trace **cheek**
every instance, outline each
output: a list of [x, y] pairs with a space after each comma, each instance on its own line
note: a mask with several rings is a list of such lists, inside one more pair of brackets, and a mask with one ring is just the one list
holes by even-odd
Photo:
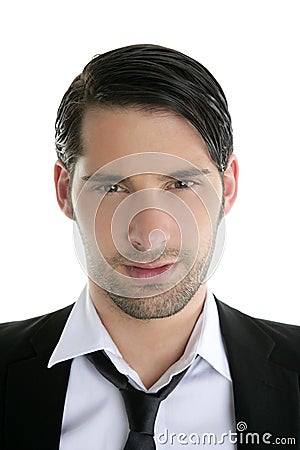
[[97, 246], [103, 252], [107, 253], [107, 249], [113, 248], [113, 243], [111, 235], [111, 225], [113, 213], [116, 208], [111, 208], [103, 207], [96, 194], [90, 194], [89, 192], [85, 195], [81, 195], [76, 203], [75, 208], [76, 221], [79, 227], [81, 233], [84, 237], [85, 242], [89, 245], [90, 250]]
[[187, 238], [188, 247], [190, 248], [199, 247], [200, 251], [203, 247], [206, 248], [208, 241], [209, 243], [213, 234], [213, 229], [211, 220], [209, 215], [206, 209], [202, 206], [197, 205], [197, 208], [191, 208], [195, 222], [195, 226], [187, 232], [188, 240]]
[[193, 194], [181, 199], [184, 201], [190, 216], [193, 218], [193, 226], [186, 224], [187, 214], [182, 217], [182, 222], [183, 228], [188, 236], [188, 245], [190, 246], [197, 245], [197, 241], [201, 248], [201, 243], [206, 244], [210, 242], [215, 233], [219, 220], [221, 208], [221, 203], [219, 198], [215, 193], [211, 195], [204, 194], [200, 195]]
[[114, 254], [116, 251], [113, 238], [112, 231], [112, 225], [113, 215], [116, 208], [109, 208], [99, 207], [96, 214], [94, 225], [94, 231], [98, 247], [105, 255], [110, 254]]

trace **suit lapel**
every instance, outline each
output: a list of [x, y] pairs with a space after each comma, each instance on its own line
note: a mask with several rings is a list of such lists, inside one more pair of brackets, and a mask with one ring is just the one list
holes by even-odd
[[27, 449], [34, 450], [54, 450], [59, 448], [60, 433], [66, 392], [71, 364], [70, 360], [54, 366], [50, 369], [47, 368], [48, 361], [56, 345], [70, 311], [72, 307], [68, 307], [52, 315], [33, 337], [22, 357], [8, 366], [5, 422], [5, 450]]
[[[299, 424], [300, 424], [298, 395], [299, 389], [298, 373], [285, 367], [278, 362], [278, 354], [275, 342], [270, 336], [261, 329], [255, 320], [233, 309], [217, 300], [221, 329], [227, 351], [233, 383], [236, 423], [245, 422], [248, 430], [242, 433], [240, 439], [245, 441], [247, 432], [252, 433], [260, 433], [260, 440], [265, 432], [273, 436], [265, 437], [272, 443], [276, 438], [289, 437], [295, 438], [298, 444], [296, 448], [300, 448]], [[244, 425], [239, 425], [240, 432]], [[244, 445], [238, 445], [238, 448], [244, 447]]]

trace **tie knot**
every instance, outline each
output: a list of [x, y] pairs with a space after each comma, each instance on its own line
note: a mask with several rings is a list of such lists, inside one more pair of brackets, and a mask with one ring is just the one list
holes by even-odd
[[153, 436], [154, 434], [154, 425], [156, 417], [161, 400], [154, 394], [148, 394], [144, 392], [138, 390], [134, 389], [120, 389], [125, 405], [128, 417], [129, 425], [130, 430], [136, 432]]

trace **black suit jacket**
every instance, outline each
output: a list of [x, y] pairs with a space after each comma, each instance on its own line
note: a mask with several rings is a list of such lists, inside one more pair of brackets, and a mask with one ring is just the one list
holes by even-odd
[[[237, 448], [261, 448], [265, 446], [261, 440], [261, 436], [266, 432], [273, 436], [266, 437], [272, 443], [277, 438], [295, 438], [295, 445], [278, 444], [276, 448], [300, 448], [300, 327], [288, 325], [252, 318], [217, 300], [221, 329], [227, 351], [233, 383], [236, 422], [246, 422], [247, 428], [238, 439], [245, 442]], [[0, 450], [58, 450], [59, 444], [63, 411], [71, 361], [63, 362], [48, 369], [47, 364], [72, 308], [72, 305], [65, 308], [38, 318], [4, 324], [0, 326]], [[252, 446], [250, 437], [246, 446], [246, 434], [252, 432], [260, 434], [260, 444]]]

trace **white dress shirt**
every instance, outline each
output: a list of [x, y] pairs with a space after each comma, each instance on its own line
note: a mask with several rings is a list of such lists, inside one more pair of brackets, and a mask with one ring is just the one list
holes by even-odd
[[155, 440], [157, 449], [174, 449], [202, 447], [224, 450], [236, 449], [232, 439], [225, 433], [235, 432], [235, 425], [232, 383], [227, 359], [220, 329], [217, 307], [213, 295], [208, 291], [203, 310], [195, 326], [182, 357], [170, 367], [154, 385], [147, 391], [138, 374], [125, 362], [99, 317], [86, 287], [74, 306], [55, 349], [49, 361], [48, 367], [73, 358], [66, 396], [60, 442], [60, 450], [123, 450], [129, 430], [127, 417], [122, 397], [118, 389], [101, 375], [84, 355], [100, 349], [104, 350], [119, 371], [128, 377], [130, 383], [140, 390], [151, 392], [155, 392], [168, 383], [173, 376], [190, 366], [186, 374], [177, 386], [160, 405], [155, 424]]

